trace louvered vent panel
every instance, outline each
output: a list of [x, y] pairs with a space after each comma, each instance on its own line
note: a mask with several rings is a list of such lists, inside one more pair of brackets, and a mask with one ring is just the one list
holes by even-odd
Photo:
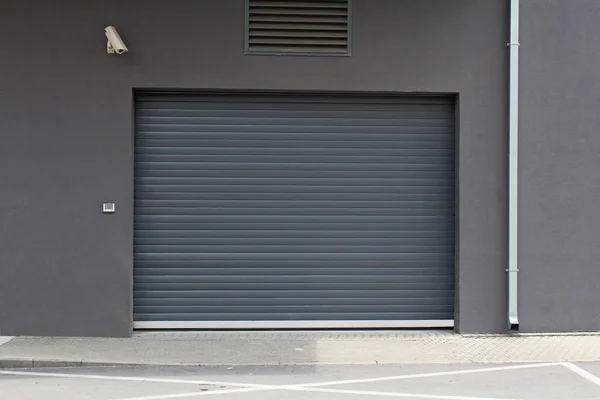
[[247, 53], [290, 54], [298, 54], [349, 55], [349, 0], [312, 0], [302, 1], [248, 0], [247, 29]]

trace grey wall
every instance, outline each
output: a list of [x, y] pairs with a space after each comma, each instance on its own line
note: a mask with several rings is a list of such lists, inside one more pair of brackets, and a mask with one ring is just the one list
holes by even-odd
[[596, 0], [527, 0], [522, 4], [522, 35], [521, 154], [520, 209], [521, 329], [528, 331], [600, 331], [600, 182], [598, 176], [600, 169], [600, 27], [600, 3]]
[[[459, 301], [458, 328], [465, 332], [503, 331], [505, 326], [507, 95], [507, 2], [503, 0], [354, 0], [354, 52], [350, 58], [243, 56], [244, 0], [181, 0], [169, 2], [152, 0], [0, 0], [0, 301], [0, 335], [67, 335], [126, 336], [131, 333], [132, 217], [132, 96], [133, 88], [206, 88], [303, 90], [331, 90], [458, 93], [460, 121], [459, 150], [459, 220], [460, 240], [457, 248]], [[132, 51], [123, 57], [106, 55], [103, 28], [110, 23], [116, 25]], [[572, 199], [591, 208], [594, 199], [563, 193], [557, 205], [540, 207], [537, 216], [546, 211], [576, 230], [576, 222], [559, 219], [558, 211]], [[554, 143], [540, 148], [540, 159], [561, 147], [560, 123], [551, 132]], [[101, 201], [116, 201], [117, 213], [109, 217], [101, 214]], [[592, 184], [577, 176], [567, 172], [573, 186], [592, 189]], [[536, 183], [550, 193], [556, 193], [549, 179], [538, 178]], [[547, 112], [542, 128], [553, 125], [552, 112]], [[591, 267], [588, 253], [574, 255]], [[590, 124], [595, 120], [587, 108], [582, 112]], [[530, 190], [527, 208], [537, 208]], [[575, 236], [590, 242], [594, 239], [581, 232]], [[584, 146], [584, 142], [565, 142], [567, 146]], [[592, 163], [592, 147], [583, 150]], [[534, 39], [541, 32], [531, 29], [528, 35]], [[550, 96], [551, 103], [559, 107], [560, 99]], [[585, 104], [584, 99], [572, 98], [573, 104]], [[562, 261], [562, 256], [552, 258], [553, 266]], [[547, 227], [541, 219], [537, 226]]]

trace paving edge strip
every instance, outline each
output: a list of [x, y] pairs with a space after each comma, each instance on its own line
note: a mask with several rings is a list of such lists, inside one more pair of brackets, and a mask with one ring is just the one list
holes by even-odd
[[94, 362], [66, 360], [36, 359], [0, 359], [0, 369], [19, 369], [42, 368], [62, 368], [85, 367], [138, 367], [148, 365], [146, 364], [120, 363]]
[[[407, 362], [403, 359], [393, 363], [388, 362], [382, 363], [375, 361], [351, 362], [294, 362], [290, 363], [282, 362], [248, 363], [233, 364], [211, 363], [170, 363], [150, 362], [142, 363], [120, 362], [106, 362], [84, 361], [41, 359], [0, 359], [0, 370], [17, 369], [50, 368], [111, 367], [137, 368], [166, 367], [251, 367], [262, 366], [266, 367], [279, 366], [297, 366], [350, 365], [391, 365], [395, 364], [400, 365], [414, 365], [455, 364], [454, 362], [441, 361]], [[533, 360], [529, 359], [521, 360], [495, 360], [465, 360], [457, 364], [468, 365], [489, 365], [551, 363], [554, 362], [589, 362], [592, 360], [574, 360], [560, 359], [552, 360], [548, 359], [544, 360]], [[600, 363], [600, 358], [594, 361]]]
[[[304, 366], [327, 365], [338, 365], [347, 363], [306, 362], [286, 363], [276, 362], [254, 363], [227, 364], [219, 363], [190, 363], [158, 362], [137, 363], [125, 362], [103, 362], [85, 361], [38, 359], [0, 359], [0, 370], [5, 369], [59, 368], [94, 367], [243, 367], [266, 366]], [[361, 362], [351, 363], [354, 365], [375, 365], [379, 363], [375, 361], [371, 362]]]

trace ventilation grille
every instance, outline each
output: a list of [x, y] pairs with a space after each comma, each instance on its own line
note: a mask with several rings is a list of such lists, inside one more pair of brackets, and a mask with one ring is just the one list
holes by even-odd
[[340, 55], [349, 55], [349, 0], [307, 0], [303, 1], [267, 0], [247, 0], [247, 52], [253, 54]]

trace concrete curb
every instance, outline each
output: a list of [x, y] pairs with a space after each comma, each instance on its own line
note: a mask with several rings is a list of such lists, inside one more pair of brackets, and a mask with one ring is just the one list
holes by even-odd
[[[342, 363], [327, 363], [325, 364], [317, 362], [301, 362], [290, 364], [283, 364], [279, 362], [251, 363], [224, 364], [220, 363], [193, 363], [153, 362], [141, 363], [119, 362], [104, 362], [84, 361], [37, 359], [0, 359], [0, 370], [5, 369], [21, 369], [44, 368], [58, 368], [97, 367], [136, 367], [140, 368], [161, 367], [226, 367], [283, 366], [306, 366], [329, 365], [345, 365]], [[354, 365], [376, 365], [379, 363], [375, 362], [352, 363]]]
[[12, 359], [8, 358], [6, 359], [0, 359], [0, 369], [19, 369], [42, 368], [63, 368], [86, 367], [135, 367], [150, 366], [150, 364], [113, 363], [86, 361], [59, 360], [43, 359]]

